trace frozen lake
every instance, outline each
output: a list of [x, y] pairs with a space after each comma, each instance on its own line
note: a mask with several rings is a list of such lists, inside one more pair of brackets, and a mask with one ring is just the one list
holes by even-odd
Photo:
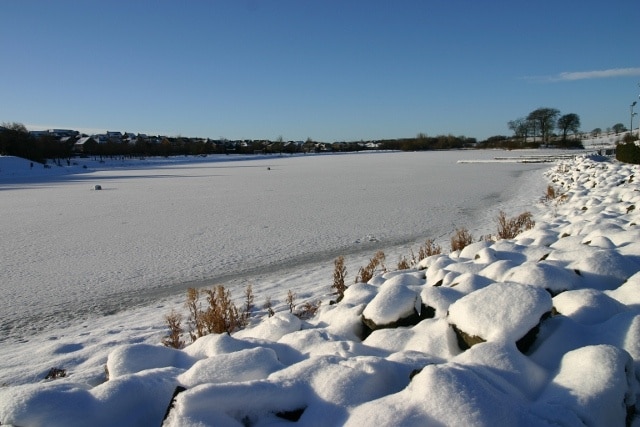
[[[262, 275], [301, 269], [306, 265], [331, 264], [338, 255], [367, 258], [380, 248], [388, 252], [388, 265], [395, 266], [398, 254], [408, 255], [411, 247], [433, 237], [448, 251], [448, 238], [457, 227], [468, 227], [475, 237], [496, 231], [494, 219], [500, 208], [512, 215], [531, 208], [547, 187], [540, 175], [550, 164], [492, 163], [456, 163], [461, 159], [485, 160], [508, 154], [498, 151], [452, 151], [411, 153], [379, 153], [284, 157], [228, 162], [207, 158], [200, 161], [166, 162], [153, 165], [135, 163], [85, 173], [33, 178], [0, 178], [1, 282], [2, 286], [0, 340], [19, 340], [33, 332], [61, 327], [89, 316], [112, 314], [128, 308], [150, 305], [162, 298], [184, 294], [186, 287], [222, 283], [234, 286]], [[91, 190], [98, 183], [104, 190]]]

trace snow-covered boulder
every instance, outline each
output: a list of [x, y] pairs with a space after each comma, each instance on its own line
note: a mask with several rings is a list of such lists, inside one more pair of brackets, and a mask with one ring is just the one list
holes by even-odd
[[178, 381], [186, 388], [191, 388], [199, 384], [247, 381], [267, 378], [270, 374], [285, 367], [279, 361], [275, 352], [271, 349], [259, 347], [226, 354], [222, 354], [206, 358], [197, 362], [189, 369], [178, 377]]
[[626, 306], [603, 292], [595, 289], [582, 289], [561, 293], [553, 298], [553, 303], [555, 308], [558, 313], [570, 317], [577, 322], [584, 324], [594, 324], [603, 322], [617, 314], [627, 310]]
[[233, 335], [237, 338], [246, 338], [257, 337], [272, 341], [277, 341], [283, 336], [287, 334], [301, 329], [302, 321], [292, 313], [284, 312], [282, 313], [277, 313], [273, 316], [259, 323], [254, 327], [239, 331]]
[[548, 316], [552, 309], [552, 300], [550, 294], [542, 288], [514, 283], [495, 283], [470, 294], [458, 300], [449, 307], [449, 321], [457, 332], [460, 346], [464, 349], [482, 341], [497, 341], [517, 343], [522, 352], [526, 350], [537, 333], [536, 328], [543, 317]]
[[465, 294], [456, 287], [442, 287], [426, 287], [422, 289], [420, 296], [425, 306], [431, 308], [435, 311], [434, 316], [439, 317], [445, 317], [451, 304], [461, 298]]
[[580, 277], [574, 271], [564, 268], [549, 262], [536, 262], [528, 261], [513, 268], [505, 274], [504, 279], [506, 281], [540, 287], [555, 295], [567, 290], [573, 289], [580, 285]]
[[251, 348], [252, 344], [248, 342], [240, 340], [228, 334], [224, 333], [225, 334], [210, 334], [199, 338], [184, 349], [183, 352], [197, 359], [201, 359], [221, 354], [225, 354]]
[[196, 359], [181, 351], [159, 345], [142, 344], [136, 344], [126, 345], [119, 347], [109, 354], [106, 365], [109, 380], [125, 375], [139, 372], [150, 369], [167, 367], [171, 366], [183, 369], [187, 369], [195, 363]]
[[410, 328], [381, 329], [372, 332], [363, 342], [363, 344], [392, 353], [407, 352], [415, 351], [430, 356], [439, 361], [445, 360], [459, 353], [460, 351], [456, 342], [456, 336], [445, 319], [427, 319]]
[[639, 272], [630, 277], [629, 279], [615, 290], [605, 291], [606, 294], [626, 305], [640, 307], [640, 270]]
[[418, 373], [407, 387], [401, 391], [363, 404], [350, 411], [349, 417], [343, 425], [356, 427], [365, 426], [486, 426], [509, 425], [540, 425], [540, 419], [527, 411], [522, 401], [514, 397], [516, 388], [505, 383], [499, 385], [491, 384], [476, 373], [475, 369], [464, 365], [447, 363], [427, 366]]
[[587, 251], [583, 254], [575, 254], [573, 259], [567, 266], [576, 270], [585, 280], [587, 286], [596, 289], [604, 290], [607, 289], [611, 290], [616, 288], [635, 273], [640, 270], [640, 264], [628, 257], [623, 256], [618, 252], [614, 250], [609, 250], [600, 249], [593, 251]]
[[633, 373], [633, 361], [627, 352], [618, 348], [607, 345], [598, 345], [579, 348], [564, 355], [558, 372], [538, 400], [548, 406], [559, 406], [573, 411], [586, 425], [595, 426], [603, 426], [624, 425], [636, 402], [636, 395], [638, 391], [638, 383]]
[[363, 311], [362, 316], [363, 323], [372, 330], [401, 326], [415, 325], [421, 320], [429, 317], [433, 317], [433, 311], [426, 308], [422, 303], [419, 293], [409, 286], [405, 285], [402, 281], [402, 276], [396, 276], [383, 284], [379, 289], [378, 293]]

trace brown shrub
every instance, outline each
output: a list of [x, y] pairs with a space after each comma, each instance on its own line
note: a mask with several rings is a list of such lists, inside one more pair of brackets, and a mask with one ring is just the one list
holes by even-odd
[[442, 249], [440, 245], [435, 244], [434, 240], [430, 239], [427, 239], [424, 245], [419, 247], [418, 251], [417, 260], [415, 256], [413, 258], [414, 264], [416, 264], [422, 260], [430, 256], [440, 254], [442, 253]]
[[337, 302], [340, 302], [343, 298], [347, 287], [345, 284], [346, 272], [347, 274], [346, 268], [344, 264], [344, 256], [339, 256], [334, 262], [333, 283], [331, 289], [335, 290], [336, 294], [338, 295]]
[[410, 264], [408, 260], [403, 256], [399, 261], [397, 266], [397, 270], [404, 270], [409, 269], [411, 265]]
[[200, 299], [200, 291], [194, 288], [189, 288], [187, 291], [187, 300], [185, 304], [189, 313], [189, 318], [188, 322], [189, 326], [189, 333], [191, 341], [194, 342], [196, 339], [205, 335], [205, 327], [203, 322]]
[[288, 290], [286, 300], [285, 300], [287, 305], [288, 305], [290, 312], [291, 313], [293, 313], [295, 306], [295, 304], [296, 294], [294, 293], [290, 290]]
[[470, 244], [473, 243], [473, 238], [468, 229], [462, 228], [456, 229], [454, 236], [452, 236], [451, 241], [451, 252], [457, 251], [463, 249]]
[[[246, 326], [248, 319], [248, 314], [244, 313], [240, 313], [236, 306], [231, 299], [230, 291], [226, 289], [221, 284], [211, 289], [207, 289], [200, 291], [193, 288], [188, 288], [186, 306], [189, 312], [189, 334], [192, 342], [205, 335], [211, 333], [230, 333]], [[201, 307], [201, 303], [200, 298], [201, 294], [206, 294], [208, 306], [204, 311]], [[253, 296], [250, 288], [245, 295], [252, 301]]]
[[[548, 184], [547, 189], [545, 194], [543, 197], [543, 201], [546, 202], [550, 202], [555, 200], [558, 203], [562, 203], [566, 201], [568, 197], [566, 193], [564, 194], [560, 194], [553, 186], [549, 185]], [[594, 182], [594, 186], [595, 188], [595, 184]]]
[[386, 269], [384, 265], [385, 255], [383, 251], [377, 251], [374, 256], [366, 267], [361, 267], [355, 280], [357, 284], [359, 282], [365, 283], [369, 281], [373, 276], [379, 266], [381, 271], [385, 271]]
[[165, 316], [165, 320], [167, 325], [169, 329], [169, 334], [162, 339], [162, 344], [168, 347], [179, 349], [184, 348], [184, 341], [181, 340], [181, 337], [184, 331], [181, 325], [182, 319], [182, 315], [174, 310], [172, 310], [169, 314]]
[[267, 310], [268, 317], [272, 317], [275, 313], [272, 306], [271, 297], [267, 296], [263, 305], [263, 307], [266, 311]]
[[312, 318], [317, 312], [321, 305], [321, 301], [318, 300], [314, 303], [309, 302], [305, 302], [295, 313], [297, 317], [304, 320]]
[[205, 327], [209, 333], [221, 333], [225, 332], [230, 333], [238, 329], [242, 326], [241, 318], [237, 308], [231, 299], [230, 291], [226, 289], [221, 284], [210, 290], [204, 290], [209, 306], [203, 314]]
[[557, 197], [557, 193], [554, 187], [550, 185], [548, 185], [547, 188], [544, 198], [545, 201], [549, 201], [554, 199]]
[[534, 227], [535, 223], [530, 212], [525, 212], [513, 218], [508, 218], [504, 212], [500, 211], [497, 218], [498, 227], [497, 234], [499, 239], [512, 239], [522, 232], [530, 229]]
[[248, 325], [250, 316], [254, 306], [254, 297], [251, 283], [245, 289], [245, 301], [243, 309], [241, 315], [242, 327], [246, 327]]

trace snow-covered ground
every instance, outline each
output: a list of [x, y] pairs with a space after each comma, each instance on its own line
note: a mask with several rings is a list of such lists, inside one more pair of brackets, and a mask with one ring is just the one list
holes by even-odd
[[[39, 171], [40, 177], [7, 171], [0, 186], [3, 271], [3, 342], [0, 352], [0, 423], [20, 425], [160, 425], [176, 386], [183, 386], [165, 425], [288, 425], [282, 417], [299, 417], [299, 425], [622, 425], [636, 403], [640, 365], [640, 261], [637, 167], [580, 159], [559, 164], [456, 163], [461, 159], [485, 160], [505, 152], [447, 152], [443, 153], [398, 153], [280, 158], [224, 163], [207, 161], [85, 170], [85, 174], [53, 174], [53, 170]], [[172, 308], [182, 309], [187, 285], [224, 283], [240, 298], [243, 286], [252, 283], [258, 307], [265, 296], [273, 297], [277, 315], [258, 322], [232, 335], [209, 335], [178, 351], [157, 344], [165, 332], [162, 317]], [[390, 271], [398, 258], [431, 236], [448, 249], [448, 238], [456, 227], [467, 226], [475, 236], [495, 233], [495, 216], [501, 208], [511, 216], [528, 209], [536, 213], [536, 227], [512, 240], [476, 243], [459, 252], [427, 258], [416, 269], [377, 275], [367, 284], [351, 285], [357, 269], [378, 249], [384, 249]], [[334, 257], [346, 255], [349, 288], [340, 304], [328, 304]], [[304, 322], [282, 309], [287, 290], [295, 291], [299, 302], [323, 300], [318, 315]], [[412, 314], [419, 319], [414, 325], [365, 331], [362, 316], [379, 325]], [[540, 205], [536, 203], [546, 188], [543, 171], [565, 197]], [[67, 369], [66, 378], [42, 381], [51, 367]], [[0, 164], [0, 174], [11, 169]], [[98, 183], [104, 190], [91, 190]]]

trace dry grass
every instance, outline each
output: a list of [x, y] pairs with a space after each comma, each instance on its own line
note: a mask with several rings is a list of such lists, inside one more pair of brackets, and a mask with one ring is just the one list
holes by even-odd
[[543, 197], [543, 201], [546, 202], [556, 201], [558, 203], [562, 203], [566, 201], [568, 197], [566, 194], [560, 194], [553, 186], [549, 185], [548, 184], [547, 189], [545, 194]]
[[193, 343], [196, 339], [205, 335], [205, 329], [203, 319], [201, 313], [200, 292], [194, 288], [189, 288], [187, 291], [187, 299], [185, 305], [189, 313], [189, 335]]
[[[187, 292], [187, 300], [185, 304], [189, 314], [189, 334], [192, 342], [205, 335], [212, 333], [230, 333], [243, 328], [247, 326], [253, 304], [253, 294], [250, 284], [245, 291], [245, 305], [242, 311], [233, 303], [230, 292], [222, 284], [210, 289], [198, 290], [190, 287]], [[206, 295], [207, 306], [203, 310], [201, 298], [202, 295]]]
[[451, 252], [457, 251], [463, 249], [470, 244], [473, 243], [473, 238], [468, 229], [463, 227], [455, 230], [454, 236], [451, 237]]
[[442, 248], [438, 245], [431, 239], [427, 239], [424, 245], [419, 247], [417, 257], [412, 253], [413, 264], [416, 264], [426, 258], [433, 255], [437, 255], [442, 253]]
[[525, 212], [513, 218], [508, 218], [504, 212], [500, 211], [497, 218], [497, 235], [499, 239], [512, 239], [522, 232], [530, 229], [535, 226], [535, 222], [532, 218], [532, 214], [529, 212]]
[[289, 308], [289, 313], [293, 313], [295, 306], [296, 294], [294, 293], [290, 290], [288, 290], [287, 295], [285, 302]]
[[301, 305], [299, 309], [294, 313], [297, 317], [304, 320], [312, 318], [316, 314], [319, 309], [321, 305], [321, 301], [317, 300], [314, 304], [308, 301]]
[[343, 256], [339, 256], [334, 262], [333, 283], [331, 288], [338, 295], [337, 302], [340, 302], [343, 298], [347, 287], [345, 284], [345, 280], [347, 272], [346, 268], [344, 263], [345, 261]]
[[169, 329], [169, 334], [162, 339], [162, 344], [167, 347], [171, 347], [176, 349], [180, 349], [184, 347], [184, 342], [181, 338], [184, 331], [181, 325], [182, 319], [182, 315], [174, 310], [172, 310], [169, 314], [165, 316], [165, 320], [167, 325]]
[[275, 313], [275, 311], [273, 309], [271, 298], [272, 297], [267, 296], [263, 305], [263, 308], [267, 311], [268, 317], [272, 317]]
[[361, 267], [355, 280], [356, 283], [360, 282], [367, 283], [373, 276], [378, 268], [379, 267], [382, 272], [387, 271], [384, 265], [385, 255], [383, 251], [377, 251], [374, 256], [366, 267]]
[[397, 270], [406, 270], [410, 268], [411, 267], [411, 263], [403, 256], [399, 261], [397, 265]]
[[230, 291], [226, 289], [221, 284], [212, 289], [205, 289], [204, 292], [207, 296], [207, 300], [209, 307], [202, 314], [205, 326], [208, 333], [230, 333], [245, 326], [237, 308], [231, 299]]
[[554, 187], [550, 185], [548, 185], [547, 188], [546, 193], [544, 197], [545, 200], [548, 201], [555, 199], [557, 197], [557, 193]]
[[254, 297], [252, 287], [252, 285], [248, 285], [245, 289], [245, 300], [244, 307], [242, 313], [242, 319], [245, 325], [247, 325], [252, 311], [254, 307]]

